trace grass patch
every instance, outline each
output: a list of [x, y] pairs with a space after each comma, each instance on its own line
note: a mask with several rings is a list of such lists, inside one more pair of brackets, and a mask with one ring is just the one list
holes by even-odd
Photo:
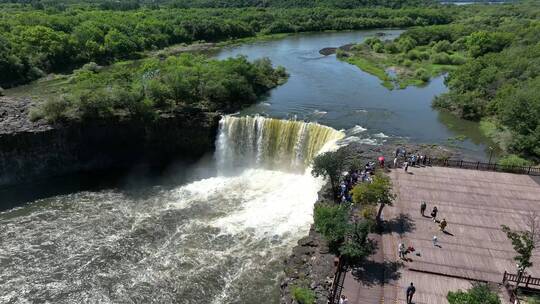
[[382, 81], [383, 86], [389, 89], [393, 89], [394, 87], [392, 78], [390, 78], [385, 69], [379, 66], [373, 61], [360, 57], [356, 57], [352, 58], [347, 58], [346, 61], [351, 64], [355, 65], [365, 72], [377, 77]]
[[315, 294], [311, 289], [300, 287], [293, 287], [292, 290], [292, 295], [293, 297], [298, 303], [303, 304], [313, 304], [315, 301]]
[[[373, 43], [373, 39], [369, 39], [362, 44], [357, 44], [346, 50], [339, 50], [338, 54], [338, 58], [347, 62], [355, 65], [362, 70], [379, 78], [384, 86], [390, 89], [396, 88], [404, 89], [410, 86], [424, 86], [434, 77], [444, 74], [456, 69], [458, 65], [451, 62], [438, 62], [436, 56], [432, 56], [427, 46], [420, 46], [408, 52], [400, 52], [386, 51], [384, 46], [379, 42]], [[451, 56], [445, 54], [449, 59]]]

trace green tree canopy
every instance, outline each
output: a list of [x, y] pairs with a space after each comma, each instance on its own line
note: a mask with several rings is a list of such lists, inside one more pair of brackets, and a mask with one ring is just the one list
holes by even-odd
[[320, 176], [329, 179], [332, 189], [334, 200], [337, 199], [337, 188], [342, 174], [345, 168], [345, 154], [339, 150], [335, 152], [326, 152], [317, 156], [314, 160], [311, 172], [313, 176], [318, 177]]
[[384, 206], [392, 206], [395, 195], [392, 191], [392, 184], [390, 178], [382, 173], [383, 172], [378, 171], [373, 178], [373, 181], [370, 183], [360, 183], [352, 189], [352, 196], [353, 202], [360, 204], [367, 205], [375, 205], [379, 204], [379, 210], [377, 214], [377, 220], [380, 220]]

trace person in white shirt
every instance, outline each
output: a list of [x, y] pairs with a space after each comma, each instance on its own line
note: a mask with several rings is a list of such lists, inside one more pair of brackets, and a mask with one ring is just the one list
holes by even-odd
[[339, 303], [340, 304], [347, 304], [349, 303], [348, 299], [345, 295], [341, 295], [341, 297]]

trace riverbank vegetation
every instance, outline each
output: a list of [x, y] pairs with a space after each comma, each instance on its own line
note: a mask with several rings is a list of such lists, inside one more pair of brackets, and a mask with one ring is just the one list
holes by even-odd
[[342, 59], [381, 79], [383, 85], [389, 88], [399, 87], [404, 88], [410, 85], [421, 85], [427, 82], [433, 77], [456, 70], [457, 67], [486, 54], [501, 51], [517, 40], [512, 33], [518, 29], [518, 35], [525, 35], [536, 29], [534, 24], [538, 14], [538, 9], [530, 9], [532, 5], [525, 4], [505, 7], [476, 6], [454, 9], [455, 19], [450, 24], [415, 27], [408, 30], [399, 37], [392, 41], [375, 37], [367, 39], [362, 43], [342, 48], [338, 55]]
[[171, 45], [201, 41], [216, 42], [268, 34], [334, 30], [351, 30], [386, 27], [407, 27], [418, 25], [449, 23], [452, 19], [450, 12], [433, 8], [407, 8], [395, 10], [386, 8], [342, 9], [324, 7], [284, 9], [278, 8], [212, 8], [198, 9], [169, 6], [146, 6], [125, 10], [111, 10], [100, 6], [79, 4], [67, 5], [50, 5], [39, 2], [40, 5], [0, 4], [0, 86], [7, 88], [26, 83], [49, 73], [68, 72], [89, 62], [105, 65], [121, 60], [144, 57], [147, 50], [157, 50]]
[[537, 93], [540, 89], [540, 31], [540, 5], [531, 3], [525, 6], [520, 6], [504, 14], [497, 22], [484, 20], [484, 22], [494, 24], [495, 28], [491, 31], [474, 32], [472, 40], [466, 42], [471, 45], [469, 52], [470, 59], [447, 77], [446, 83], [451, 91], [434, 99], [434, 107], [448, 110], [460, 117], [471, 120], [479, 120], [490, 125], [490, 136], [503, 140], [507, 152], [536, 160], [540, 159], [540, 99]]
[[526, 2], [521, 4], [489, 6], [470, 6], [457, 8], [452, 22], [448, 24], [416, 27], [409, 29], [393, 41], [385, 41], [377, 37], [368, 39], [362, 43], [344, 48], [338, 53], [339, 57], [378, 77], [386, 87], [391, 88], [425, 84], [433, 77], [448, 73], [445, 83], [449, 87], [449, 92], [436, 97], [433, 103], [435, 107], [449, 111], [461, 118], [482, 122], [482, 130], [506, 151], [527, 158], [540, 160], [540, 99], [536, 93], [540, 90], [540, 21], [540, 4], [531, 2]]
[[104, 69], [94, 63], [90, 63], [77, 70], [62, 86], [62, 91], [52, 96], [31, 112], [31, 119], [44, 118], [50, 122], [70, 120], [87, 120], [117, 116], [151, 118], [158, 114], [181, 109], [187, 110], [196, 108], [203, 110], [214, 111], [218, 110], [231, 111], [239, 108], [243, 105], [255, 102], [259, 96], [286, 80], [287, 74], [282, 67], [274, 68], [268, 59], [261, 59], [250, 62], [244, 57], [231, 58], [224, 60], [213, 60], [189, 54], [184, 54], [177, 57], [170, 57], [164, 60], [154, 58], [136, 62], [120, 63]]

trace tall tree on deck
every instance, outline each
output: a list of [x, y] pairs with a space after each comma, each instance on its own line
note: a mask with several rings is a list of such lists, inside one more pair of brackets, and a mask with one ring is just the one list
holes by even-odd
[[501, 225], [502, 230], [507, 236], [512, 243], [512, 245], [516, 253], [514, 259], [517, 263], [517, 270], [518, 276], [516, 286], [517, 289], [525, 271], [525, 269], [531, 267], [533, 264], [531, 260], [533, 252], [538, 244], [540, 243], [540, 219], [538, 215], [535, 211], [531, 211], [526, 218], [525, 223], [527, 227], [526, 230], [513, 230], [505, 225]]
[[396, 195], [392, 191], [392, 184], [389, 178], [381, 172], [377, 171], [371, 183], [361, 183], [355, 186], [352, 191], [353, 202], [365, 205], [375, 205], [379, 204], [379, 209], [376, 216], [377, 223], [380, 223], [382, 213], [384, 206], [392, 206]]

